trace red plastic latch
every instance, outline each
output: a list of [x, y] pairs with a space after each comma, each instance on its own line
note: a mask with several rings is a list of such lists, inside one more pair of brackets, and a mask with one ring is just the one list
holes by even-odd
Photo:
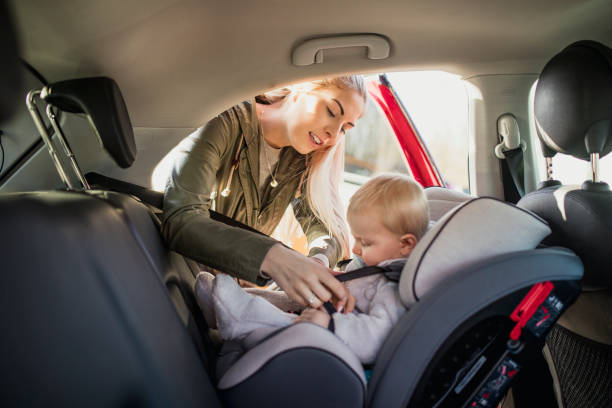
[[549, 281], [534, 285], [520, 303], [515, 309], [510, 316], [511, 319], [517, 323], [512, 330], [510, 334], [510, 339], [515, 341], [519, 339], [522, 329], [546, 299], [555, 286]]

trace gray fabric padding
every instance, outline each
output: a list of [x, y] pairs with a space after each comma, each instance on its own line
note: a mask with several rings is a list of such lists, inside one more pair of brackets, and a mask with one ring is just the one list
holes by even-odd
[[473, 196], [460, 192], [446, 188], [440, 187], [429, 187], [423, 190], [428, 200], [430, 217], [431, 221], [437, 221], [448, 212], [459, 205], [474, 198]]
[[424, 372], [440, 347], [454, 331], [476, 313], [505, 296], [539, 282], [564, 280], [577, 281], [581, 279], [583, 270], [581, 261], [572, 251], [561, 248], [548, 248], [523, 251], [500, 255], [476, 263], [462, 270], [427, 294], [403, 316], [393, 330], [379, 353], [373, 375], [368, 387], [367, 406], [376, 408], [405, 407], [409, 401]]
[[550, 232], [548, 225], [539, 217], [515, 206], [492, 198], [476, 198], [459, 206], [441, 218], [424, 236], [419, 242], [408, 259], [401, 276], [399, 284], [400, 297], [408, 309], [431, 289], [464, 267], [479, 260], [506, 253], [535, 248]]
[[[341, 340], [328, 330], [312, 323], [299, 323], [289, 327], [251, 349], [226, 372], [220, 380], [217, 387], [222, 390], [230, 388], [246, 380], [254, 374], [270, 360], [287, 351], [304, 347], [320, 349], [341, 360], [358, 375], [364, 385], [366, 384], [363, 368], [358, 359]], [[265, 329], [267, 335], [270, 329]]]

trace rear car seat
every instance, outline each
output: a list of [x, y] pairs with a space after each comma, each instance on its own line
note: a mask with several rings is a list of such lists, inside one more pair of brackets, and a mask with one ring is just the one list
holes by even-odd
[[[112, 205], [122, 217], [152, 268], [165, 283], [175, 306], [185, 325], [188, 329], [207, 366], [212, 353], [211, 347], [207, 340], [207, 326], [199, 311], [193, 295], [193, 287], [199, 268], [197, 263], [174, 252], [168, 250], [159, 233], [159, 223], [157, 209], [138, 200], [134, 196], [103, 190], [92, 190], [85, 188], [82, 192], [103, 200]], [[115, 81], [105, 77], [95, 77], [63, 81], [46, 86], [41, 95], [44, 102], [65, 112], [82, 113], [89, 117], [102, 145], [118, 166], [125, 168], [132, 165], [136, 157], [136, 149], [131, 121], [121, 93]], [[74, 172], [81, 172], [77, 162]], [[84, 177], [80, 174], [75, 174], [79, 180]]]
[[[3, 406], [171, 406], [221, 406], [207, 373], [206, 348], [202, 335], [206, 327], [194, 328], [193, 324], [201, 315], [193, 315], [189, 296], [197, 266], [181, 256], [168, 252], [160, 238], [148, 208], [131, 197], [111, 192], [44, 191], [40, 192], [4, 194], [0, 197], [0, 221], [2, 225], [0, 276], [0, 319], [3, 329], [0, 344], [2, 367], [0, 394]], [[134, 158], [123, 144], [111, 155], [125, 164]], [[113, 103], [124, 103], [112, 92]], [[125, 137], [125, 132], [115, 133], [116, 137]]]
[[116, 209], [104, 201], [86, 195], [60, 191], [8, 194], [0, 197], [0, 221], [3, 226], [0, 288], [0, 319], [4, 328], [0, 343], [2, 355], [2, 405], [29, 406], [106, 406], [129, 405], [156, 406], [215, 406], [217, 399], [193, 342], [187, 333], [169, 298], [164, 286]]

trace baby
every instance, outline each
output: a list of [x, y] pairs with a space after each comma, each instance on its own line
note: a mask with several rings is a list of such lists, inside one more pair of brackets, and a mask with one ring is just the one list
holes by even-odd
[[[333, 328], [334, 332], [358, 357], [363, 364], [373, 363], [382, 344], [396, 322], [406, 310], [399, 297], [398, 284], [386, 278], [382, 273], [347, 281], [346, 286], [355, 298], [355, 312], [346, 314], [336, 313], [330, 316], [324, 309], [305, 309], [300, 316], [284, 312], [260, 297], [247, 293], [228, 275], [219, 274], [216, 278], [209, 274], [201, 273], [196, 282], [197, 298], [210, 325], [214, 328], [213, 310], [221, 337], [226, 340], [243, 338], [253, 330], [264, 327], [284, 327], [297, 322], [310, 322], [326, 328]], [[427, 229], [429, 221], [428, 201], [420, 185], [405, 175], [388, 174], [374, 177], [362, 186], [350, 199], [347, 216], [355, 243], [352, 251], [356, 256], [347, 267], [346, 272], [366, 266], [392, 266], [400, 271], [408, 256]]]

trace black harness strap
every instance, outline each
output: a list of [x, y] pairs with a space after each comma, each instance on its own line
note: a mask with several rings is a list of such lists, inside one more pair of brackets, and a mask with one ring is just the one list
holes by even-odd
[[388, 271], [387, 267], [371, 266], [367, 266], [362, 268], [361, 268], [335, 276], [340, 282], [345, 282], [350, 280], [357, 279], [381, 273]]
[[[405, 261], [396, 261], [382, 267], [378, 266], [368, 266], [361, 268], [335, 276], [340, 282], [344, 282], [369, 276], [383, 273], [387, 279], [397, 282], [405, 264]], [[323, 304], [323, 306], [327, 312], [331, 315], [337, 311], [331, 302], [328, 301]], [[333, 324], [331, 323], [334, 319], [331, 319], [329, 329], [332, 330]]]

